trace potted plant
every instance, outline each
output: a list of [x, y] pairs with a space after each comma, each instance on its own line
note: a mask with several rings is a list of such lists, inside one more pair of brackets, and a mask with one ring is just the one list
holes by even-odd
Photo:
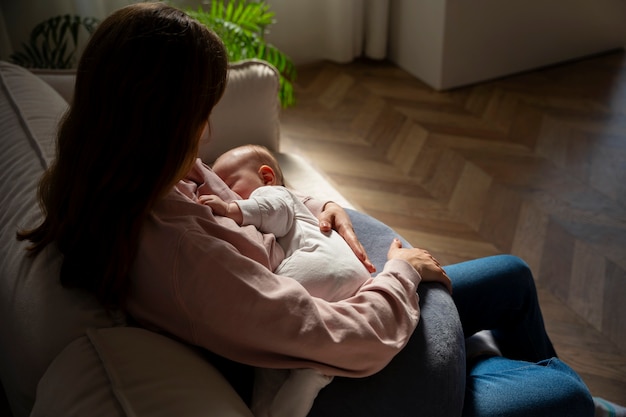
[[265, 41], [264, 37], [268, 27], [275, 23], [274, 14], [270, 9], [269, 5], [262, 1], [240, 0], [217, 0], [211, 2], [210, 9], [204, 10], [201, 5], [197, 10], [189, 9], [185, 10], [188, 14], [216, 32], [223, 40], [228, 51], [230, 61], [235, 61], [243, 59], [256, 58], [264, 60], [276, 67], [280, 74], [280, 88], [279, 95], [282, 106], [286, 108], [295, 104], [293, 85], [296, 75], [296, 69], [290, 58], [274, 46]]
[[36, 25], [31, 32], [28, 43], [22, 43], [22, 50], [14, 53], [10, 56], [11, 61], [24, 67], [31, 68], [56, 69], [66, 69], [73, 68], [77, 61], [77, 52], [79, 36], [83, 29], [89, 37], [99, 22], [95, 17], [82, 17], [74, 15], [63, 15], [48, 19]]

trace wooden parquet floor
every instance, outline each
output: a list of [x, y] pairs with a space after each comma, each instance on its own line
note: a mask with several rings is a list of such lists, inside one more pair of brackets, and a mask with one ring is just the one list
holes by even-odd
[[283, 149], [301, 155], [325, 175], [354, 206], [388, 224], [411, 242], [430, 251], [444, 264], [500, 253], [512, 253], [525, 258], [535, 273], [547, 327], [560, 356], [581, 374], [594, 395], [626, 404], [626, 198], [626, 55], [616, 52], [447, 92], [436, 92], [392, 63], [360, 60], [344, 65], [327, 62], [301, 66], [296, 87], [298, 106], [282, 111], [281, 122]]

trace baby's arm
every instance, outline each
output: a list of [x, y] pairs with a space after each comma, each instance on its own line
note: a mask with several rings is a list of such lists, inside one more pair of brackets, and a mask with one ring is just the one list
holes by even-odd
[[264, 186], [255, 190], [248, 199], [237, 200], [229, 203], [216, 195], [207, 194], [198, 196], [199, 203], [210, 207], [215, 215], [227, 217], [233, 220], [240, 226], [253, 225], [263, 233], [271, 233], [278, 237], [286, 235], [295, 221], [295, 214], [293, 206], [294, 197], [283, 187]]
[[219, 197], [215, 195], [200, 195], [198, 198], [199, 203], [205, 205], [209, 206], [212, 210], [214, 214], [230, 218], [236, 222], [237, 224], [242, 225], [243, 221], [243, 216], [238, 204], [234, 202], [227, 203]]
[[[285, 236], [291, 229], [296, 219], [296, 213], [295, 204], [298, 202], [296, 197], [284, 187], [278, 186], [262, 186], [253, 191], [248, 199], [240, 200], [236, 201], [241, 211], [244, 225], [254, 225], [260, 232], [273, 234], [278, 238]], [[308, 210], [303, 206], [304, 211]]]

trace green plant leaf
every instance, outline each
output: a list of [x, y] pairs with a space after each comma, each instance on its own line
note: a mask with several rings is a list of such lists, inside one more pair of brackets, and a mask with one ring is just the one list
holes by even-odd
[[217, 33], [223, 41], [227, 49], [230, 62], [244, 59], [255, 58], [264, 60], [276, 67], [280, 75], [280, 90], [279, 95], [282, 107], [288, 107], [295, 104], [295, 98], [292, 84], [296, 76], [296, 69], [290, 58], [274, 46], [265, 42], [264, 37], [268, 27], [275, 23], [274, 14], [270, 9], [269, 5], [262, 1], [230, 0], [213, 0], [210, 9], [206, 11], [200, 6], [195, 10], [189, 9], [185, 10], [189, 15]]
[[[71, 22], [66, 22], [69, 26], [72, 37], [72, 38], [74, 45], [78, 45], [78, 39], [81, 22], [80, 18], [78, 16], [74, 16], [74, 17]], [[68, 19], [70, 18], [68, 15]]]
[[93, 33], [100, 21], [94, 17], [83, 18], [73, 15], [64, 15], [50, 18], [36, 25], [32, 30], [27, 44], [22, 43], [22, 51], [17, 51], [9, 58], [14, 62], [25, 67], [44, 68], [70, 68], [74, 65], [81, 27], [84, 27], [89, 34]]
[[85, 28], [89, 34], [93, 34], [95, 30], [99, 23], [99, 19], [98, 19], [94, 17], [86, 17], [82, 19], [82, 24]]

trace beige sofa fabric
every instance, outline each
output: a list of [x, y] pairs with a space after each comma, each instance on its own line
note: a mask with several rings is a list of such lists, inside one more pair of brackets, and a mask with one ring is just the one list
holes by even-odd
[[153, 417], [194, 416], [252, 417], [251, 412], [217, 370], [207, 362], [197, 350], [168, 338], [140, 328], [120, 327], [104, 329], [88, 329], [87, 335], [75, 341], [56, 358], [40, 382], [37, 392], [37, 401], [30, 417], [65, 416], [148, 416]]
[[75, 74], [75, 70], [70, 69], [64, 70], [38, 69], [31, 69], [29, 70], [55, 89], [64, 100], [68, 103], [72, 101], [73, 95]]
[[30, 416], [35, 417], [72, 416], [117, 417], [127, 416], [122, 407], [116, 399], [105, 369], [93, 345], [88, 336], [82, 336], [71, 343], [54, 359], [41, 380], [37, 388], [36, 400]]
[[279, 124], [280, 104], [277, 96], [279, 85], [277, 72], [272, 66], [252, 60], [231, 64], [227, 88], [221, 100], [214, 109], [210, 118], [211, 126], [211, 139], [204, 137], [199, 152], [200, 158], [206, 162], [212, 162], [222, 153], [237, 146], [252, 143], [263, 145], [273, 151], [279, 151]]
[[38, 180], [54, 153], [54, 134], [58, 120], [67, 107], [66, 102], [48, 85], [24, 69], [0, 61], [0, 192], [0, 247], [3, 254], [0, 269], [0, 308], [1, 326], [0, 375], [15, 416], [28, 415], [33, 403], [37, 383], [51, 361], [66, 345], [84, 333], [85, 328], [93, 326], [109, 326], [113, 324], [92, 297], [81, 292], [64, 290], [57, 277], [61, 259], [51, 246], [34, 259], [23, 257], [25, 243], [16, 242], [15, 233], [18, 228], [33, 226], [39, 221], [39, 212], [35, 194]]

